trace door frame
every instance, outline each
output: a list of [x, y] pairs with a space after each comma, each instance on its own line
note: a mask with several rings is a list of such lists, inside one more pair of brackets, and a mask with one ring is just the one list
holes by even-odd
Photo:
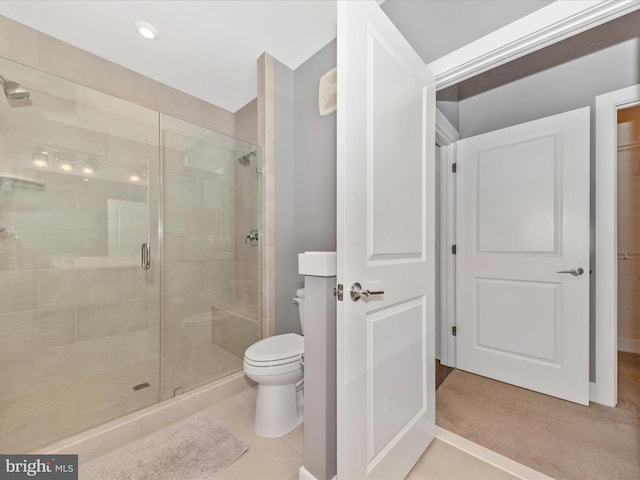
[[455, 255], [451, 254], [451, 248], [456, 242], [456, 188], [455, 175], [452, 171], [452, 166], [456, 161], [456, 144], [459, 138], [459, 133], [440, 110], [436, 108], [436, 144], [440, 149], [439, 170], [440, 202], [439, 206], [440, 210], [439, 236], [437, 240], [440, 246], [439, 258], [440, 266], [440, 318], [435, 320], [440, 323], [440, 339], [440, 363], [452, 367], [456, 366], [456, 340], [452, 333], [452, 328], [456, 323], [455, 303], [456, 299]]
[[617, 352], [618, 348], [617, 327], [617, 270], [617, 110], [640, 104], [640, 84], [600, 95], [596, 99], [596, 215], [595, 281], [596, 351], [596, 392], [594, 400], [598, 403], [613, 407], [617, 404]]

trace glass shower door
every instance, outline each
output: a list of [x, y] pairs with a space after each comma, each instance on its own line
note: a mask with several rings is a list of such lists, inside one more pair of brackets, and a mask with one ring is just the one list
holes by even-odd
[[[30, 89], [30, 100], [15, 103], [0, 99], [0, 451], [14, 453], [31, 451], [47, 443], [84, 430], [159, 401], [159, 286], [158, 251], [157, 231], [158, 159], [158, 113], [0, 58], [0, 73]], [[141, 243], [151, 242], [150, 270], [141, 269]]]
[[162, 131], [163, 213], [162, 280], [162, 344], [163, 398], [171, 397], [241, 370], [245, 349], [260, 338], [259, 199], [259, 152], [256, 146], [166, 115], [161, 115]]

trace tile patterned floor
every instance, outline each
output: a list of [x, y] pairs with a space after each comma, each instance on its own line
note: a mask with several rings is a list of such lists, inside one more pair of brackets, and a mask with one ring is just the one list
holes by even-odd
[[[246, 442], [249, 447], [247, 452], [231, 466], [213, 476], [211, 480], [233, 479], [244, 480], [298, 480], [298, 469], [303, 465], [303, 424], [283, 437], [276, 439], [267, 439], [257, 436], [253, 430], [253, 417], [255, 409], [256, 388], [252, 388], [216, 405], [210, 409], [235, 433]], [[406, 480], [510, 480], [514, 477], [448, 444], [436, 439], [428, 449], [408, 476]]]

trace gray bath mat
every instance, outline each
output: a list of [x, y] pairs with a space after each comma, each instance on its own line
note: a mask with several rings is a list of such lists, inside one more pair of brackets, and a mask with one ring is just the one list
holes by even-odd
[[88, 463], [79, 466], [79, 479], [85, 480], [208, 480], [217, 472], [231, 464], [247, 450], [246, 444], [222, 425], [215, 417], [207, 413], [201, 413], [127, 445]]

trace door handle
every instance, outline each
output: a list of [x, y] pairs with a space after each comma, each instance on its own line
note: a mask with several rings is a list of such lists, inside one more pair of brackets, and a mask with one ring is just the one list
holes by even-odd
[[367, 289], [362, 289], [361, 283], [355, 282], [352, 286], [350, 291], [350, 295], [353, 301], [357, 301], [363, 296], [367, 298], [371, 296], [383, 295], [386, 292], [382, 291], [371, 291]]
[[576, 270], [576, 268], [567, 270], [557, 270], [556, 273], [566, 274], [570, 274], [574, 276], [578, 276], [583, 275], [584, 271], [582, 267], [578, 267]]
[[142, 269], [147, 270], [151, 269], [150, 268], [150, 244], [147, 242], [143, 242], [141, 245], [141, 265]]

